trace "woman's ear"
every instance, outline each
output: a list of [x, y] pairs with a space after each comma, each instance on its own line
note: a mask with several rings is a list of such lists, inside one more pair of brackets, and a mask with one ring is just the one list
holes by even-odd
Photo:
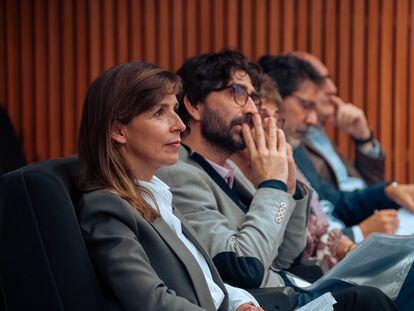
[[126, 142], [126, 138], [123, 125], [118, 123], [114, 123], [111, 128], [111, 130], [110, 135], [113, 140], [121, 144], [125, 144]]
[[198, 121], [201, 119], [200, 106], [202, 105], [195, 104], [197, 105], [192, 105], [188, 99], [186, 95], [184, 98], [184, 105], [192, 119]]

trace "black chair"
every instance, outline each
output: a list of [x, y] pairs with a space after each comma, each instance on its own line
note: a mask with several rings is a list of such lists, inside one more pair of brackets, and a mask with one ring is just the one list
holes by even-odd
[[[75, 184], [77, 165], [77, 158], [73, 156], [33, 164], [2, 176], [0, 192], [5, 195], [0, 205], [0, 279], [5, 311], [28, 310], [50, 310], [84, 311], [106, 310], [99, 287], [76, 217], [76, 207], [81, 195]], [[266, 310], [292, 310], [296, 304], [295, 292], [290, 288], [252, 289], [253, 293]]]

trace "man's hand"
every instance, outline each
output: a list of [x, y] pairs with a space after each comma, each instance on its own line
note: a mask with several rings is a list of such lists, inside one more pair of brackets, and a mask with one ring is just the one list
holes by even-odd
[[395, 185], [393, 184], [389, 184], [385, 189], [385, 193], [389, 199], [395, 202], [401, 206], [407, 208], [410, 212], [414, 213], [414, 184], [399, 184]]
[[290, 194], [294, 195], [296, 190], [296, 164], [293, 157], [293, 153], [291, 145], [287, 142], [287, 150], [288, 170], [288, 177], [287, 181], [288, 191]]
[[398, 228], [399, 222], [397, 211], [393, 209], [387, 209], [383, 210], [377, 211], [374, 214], [359, 224], [361, 230], [364, 237], [365, 238], [371, 233], [377, 232], [378, 233], [394, 234]]
[[287, 143], [283, 131], [277, 128], [275, 119], [272, 117], [264, 119], [264, 128], [259, 114], [255, 114], [253, 117], [253, 130], [246, 123], [242, 124], [242, 132], [250, 159], [250, 166], [253, 182], [256, 187], [263, 181], [270, 179], [275, 179], [280, 180], [287, 184], [289, 170], [288, 172]]
[[240, 305], [237, 309], [236, 311], [264, 311], [264, 309], [260, 307], [257, 307], [251, 304], [247, 303]]
[[331, 99], [332, 103], [336, 106], [336, 117], [335, 122], [337, 127], [345, 132], [354, 138], [362, 140], [369, 138], [370, 134], [371, 134], [369, 126], [363, 110], [350, 103], [346, 103], [340, 98], [336, 96], [332, 96]]

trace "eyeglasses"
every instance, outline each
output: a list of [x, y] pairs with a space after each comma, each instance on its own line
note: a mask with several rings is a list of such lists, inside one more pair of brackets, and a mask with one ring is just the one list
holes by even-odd
[[[278, 111], [277, 114], [277, 116], [274, 116], [276, 120], [276, 126], [280, 129], [284, 129], [284, 128], [286, 121], [285, 117], [282, 115], [280, 111]], [[259, 110], [259, 113], [262, 119], [262, 120], [270, 116], [269, 115], [267, 112], [266, 112], [262, 110]]]
[[217, 88], [216, 88], [211, 91], [221, 91], [227, 89], [232, 89], [233, 97], [234, 95], [234, 100], [238, 105], [243, 107], [247, 104], [249, 97], [250, 97], [256, 106], [258, 110], [260, 109], [262, 102], [261, 104], [261, 99], [259, 95], [255, 93], [253, 93], [249, 94], [244, 86], [237, 84], [232, 84], [234, 85], [230, 85]]
[[306, 110], [308, 110], [315, 109], [316, 105], [316, 102], [314, 101], [305, 99], [295, 94], [293, 94], [289, 96], [296, 98], [302, 107], [303, 108]]

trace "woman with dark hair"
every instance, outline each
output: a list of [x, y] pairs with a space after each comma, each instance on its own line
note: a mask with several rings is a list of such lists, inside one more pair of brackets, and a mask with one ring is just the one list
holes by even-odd
[[262, 310], [252, 296], [243, 290], [223, 284], [210, 258], [194, 236], [192, 230], [172, 207], [172, 196], [167, 185], [153, 175], [162, 166], [171, 165], [177, 161], [180, 144], [180, 134], [186, 128], [176, 113], [178, 106], [176, 95], [181, 90], [181, 80], [175, 75], [144, 62], [135, 62], [110, 69], [97, 78], [90, 87], [85, 101], [78, 142], [79, 165], [79, 182], [84, 194], [80, 204], [79, 219], [86, 243], [101, 285], [109, 310]]

